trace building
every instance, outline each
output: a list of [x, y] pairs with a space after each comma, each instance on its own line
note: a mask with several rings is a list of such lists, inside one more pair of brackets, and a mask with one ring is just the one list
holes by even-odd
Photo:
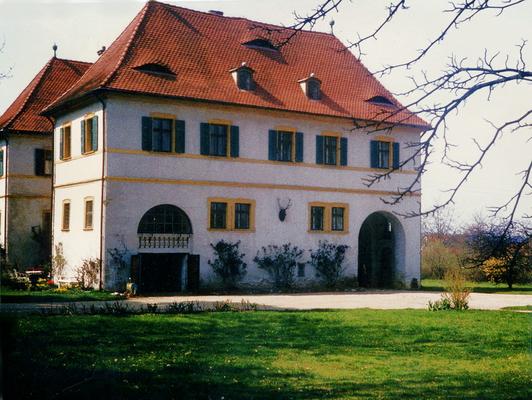
[[53, 121], [46, 117], [39, 115], [43, 108], [56, 99], [75, 83], [90, 65], [89, 63], [60, 59], [54, 56], [40, 71], [30, 83], [0, 117], [0, 241], [10, 263], [22, 269], [48, 262], [50, 255], [51, 211], [53, 158], [52, 154], [53, 132]]
[[[416, 142], [427, 123], [405, 110], [334, 35], [304, 31], [295, 35], [289, 43], [279, 48], [276, 44], [293, 31], [241, 18], [227, 18], [219, 12], [203, 13], [150, 0], [122, 33], [74, 85], [43, 112], [54, 119], [54, 201], [53, 244], [62, 246], [67, 266], [64, 279], [72, 279], [83, 261], [101, 262], [101, 284], [107, 288], [121, 288], [130, 276], [145, 291], [191, 290], [213, 278], [208, 260], [212, 258], [211, 244], [220, 240], [239, 241], [249, 267], [245, 280], [249, 284], [264, 285], [266, 277], [251, 261], [261, 246], [290, 242], [305, 249], [315, 248], [321, 239], [349, 245], [345, 272], [367, 286], [389, 286], [399, 279], [407, 282], [419, 277], [420, 253], [420, 218], [403, 219], [393, 213], [419, 209], [419, 195], [407, 196], [400, 205], [390, 206], [379, 200], [412, 182], [415, 166], [411, 163], [403, 165], [389, 179], [369, 188], [363, 184], [368, 175], [397, 166], [412, 153], [406, 143]], [[355, 128], [354, 121], [371, 121], [385, 116], [394, 124], [393, 130], [369, 135], [363, 128]], [[309, 266], [298, 271], [301, 281], [315, 277]]]

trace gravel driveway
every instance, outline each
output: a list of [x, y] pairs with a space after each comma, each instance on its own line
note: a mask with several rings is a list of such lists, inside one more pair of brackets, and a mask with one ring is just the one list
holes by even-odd
[[[239, 303], [243, 300], [258, 304], [260, 308], [293, 310], [328, 309], [352, 309], [361, 308], [384, 309], [426, 309], [429, 300], [433, 301], [440, 298], [441, 293], [437, 292], [380, 291], [344, 293], [285, 294], [259, 295], [186, 296], [140, 297], [124, 301], [131, 307], [139, 307], [155, 303], [161, 306], [175, 302], [196, 301], [205, 304], [227, 300], [234, 303]], [[532, 295], [490, 294], [472, 293], [469, 304], [472, 309], [496, 310], [506, 307], [532, 305]], [[1, 311], [6, 312], [34, 312], [42, 308], [59, 307], [72, 303], [34, 303], [30, 304], [1, 304]], [[105, 302], [80, 302], [75, 305], [90, 305], [101, 306]]]

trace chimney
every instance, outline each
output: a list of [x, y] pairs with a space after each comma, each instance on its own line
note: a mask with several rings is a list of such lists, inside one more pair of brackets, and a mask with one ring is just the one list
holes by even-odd
[[209, 10], [209, 13], [215, 15], [219, 16], [223, 16], [225, 14], [221, 11], [217, 10]]

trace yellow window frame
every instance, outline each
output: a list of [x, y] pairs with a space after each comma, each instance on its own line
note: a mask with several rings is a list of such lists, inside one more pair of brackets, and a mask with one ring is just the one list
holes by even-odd
[[[71, 201], [69, 200], [63, 200], [62, 205], [62, 213], [61, 230], [67, 232], [65, 231], [70, 231], [71, 219], [72, 210], [71, 209]], [[68, 204], [68, 219], [64, 218], [66, 217], [65, 212], [66, 208], [65, 208]]]
[[[219, 231], [226, 232], [224, 231], [243, 232], [255, 232], [255, 213], [256, 201], [252, 199], [242, 198], [217, 198], [208, 198], [207, 211], [208, 218], [207, 221], [207, 229], [210, 231]], [[226, 229], [216, 228], [211, 228], [211, 203], [226, 203]], [[250, 204], [249, 228], [245, 229], [235, 228], [235, 220], [236, 214], [235, 212], [236, 204]]]
[[[311, 233], [341, 234], [345, 234], [349, 233], [349, 203], [323, 202], [309, 202], [308, 205], [308, 232]], [[312, 230], [312, 207], [324, 207], [324, 213], [323, 230]], [[343, 223], [344, 230], [332, 230], [332, 208], [344, 208]]]
[[[231, 142], [230, 132], [231, 132], [232, 121], [223, 119], [212, 119], [207, 122], [210, 125], [224, 125], [226, 128], [226, 152], [225, 156], [226, 158], [230, 158]], [[215, 157], [219, 158], [221, 156], [213, 156], [209, 155], [209, 157]]]
[[[336, 149], [336, 164], [325, 164], [325, 162], [321, 165], [330, 166], [340, 166], [340, 146], [341, 138], [343, 137], [341, 133], [340, 132], [332, 131], [322, 131], [321, 136], [326, 137], [335, 137], [337, 138]], [[323, 157], [324, 161], [325, 159], [325, 153]]]

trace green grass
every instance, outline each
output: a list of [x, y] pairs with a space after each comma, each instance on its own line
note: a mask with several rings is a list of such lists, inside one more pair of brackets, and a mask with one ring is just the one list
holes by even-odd
[[347, 311], [207, 313], [185, 315], [83, 316], [28, 316], [11, 322], [11, 329], [2, 328], [12, 338], [4, 354], [6, 398], [145, 399], [382, 399], [532, 399], [530, 359], [530, 315], [519, 313], [478, 311], [456, 312], [431, 312], [420, 310], [400, 310], [388, 311], [354, 310]]
[[525, 306], [515, 306], [505, 307], [502, 309], [507, 310], [514, 310], [521, 311], [519, 310], [528, 311], [532, 311], [532, 305], [527, 305]]
[[[514, 284], [511, 291], [506, 284], [497, 284], [489, 282], [467, 282], [467, 286], [470, 287], [473, 292], [480, 293], [489, 293], [512, 294], [532, 294], [532, 283], [524, 284]], [[421, 284], [421, 290], [438, 291], [443, 291], [444, 281], [435, 279], [422, 279]]]
[[0, 291], [0, 301], [4, 303], [34, 303], [57, 302], [95, 301], [112, 300], [116, 300], [121, 298], [111, 294], [110, 292], [93, 290], [87, 291], [76, 289], [69, 289], [65, 292], [57, 292], [53, 289], [49, 290], [39, 290], [35, 291], [25, 290], [16, 290], [1, 288]]

